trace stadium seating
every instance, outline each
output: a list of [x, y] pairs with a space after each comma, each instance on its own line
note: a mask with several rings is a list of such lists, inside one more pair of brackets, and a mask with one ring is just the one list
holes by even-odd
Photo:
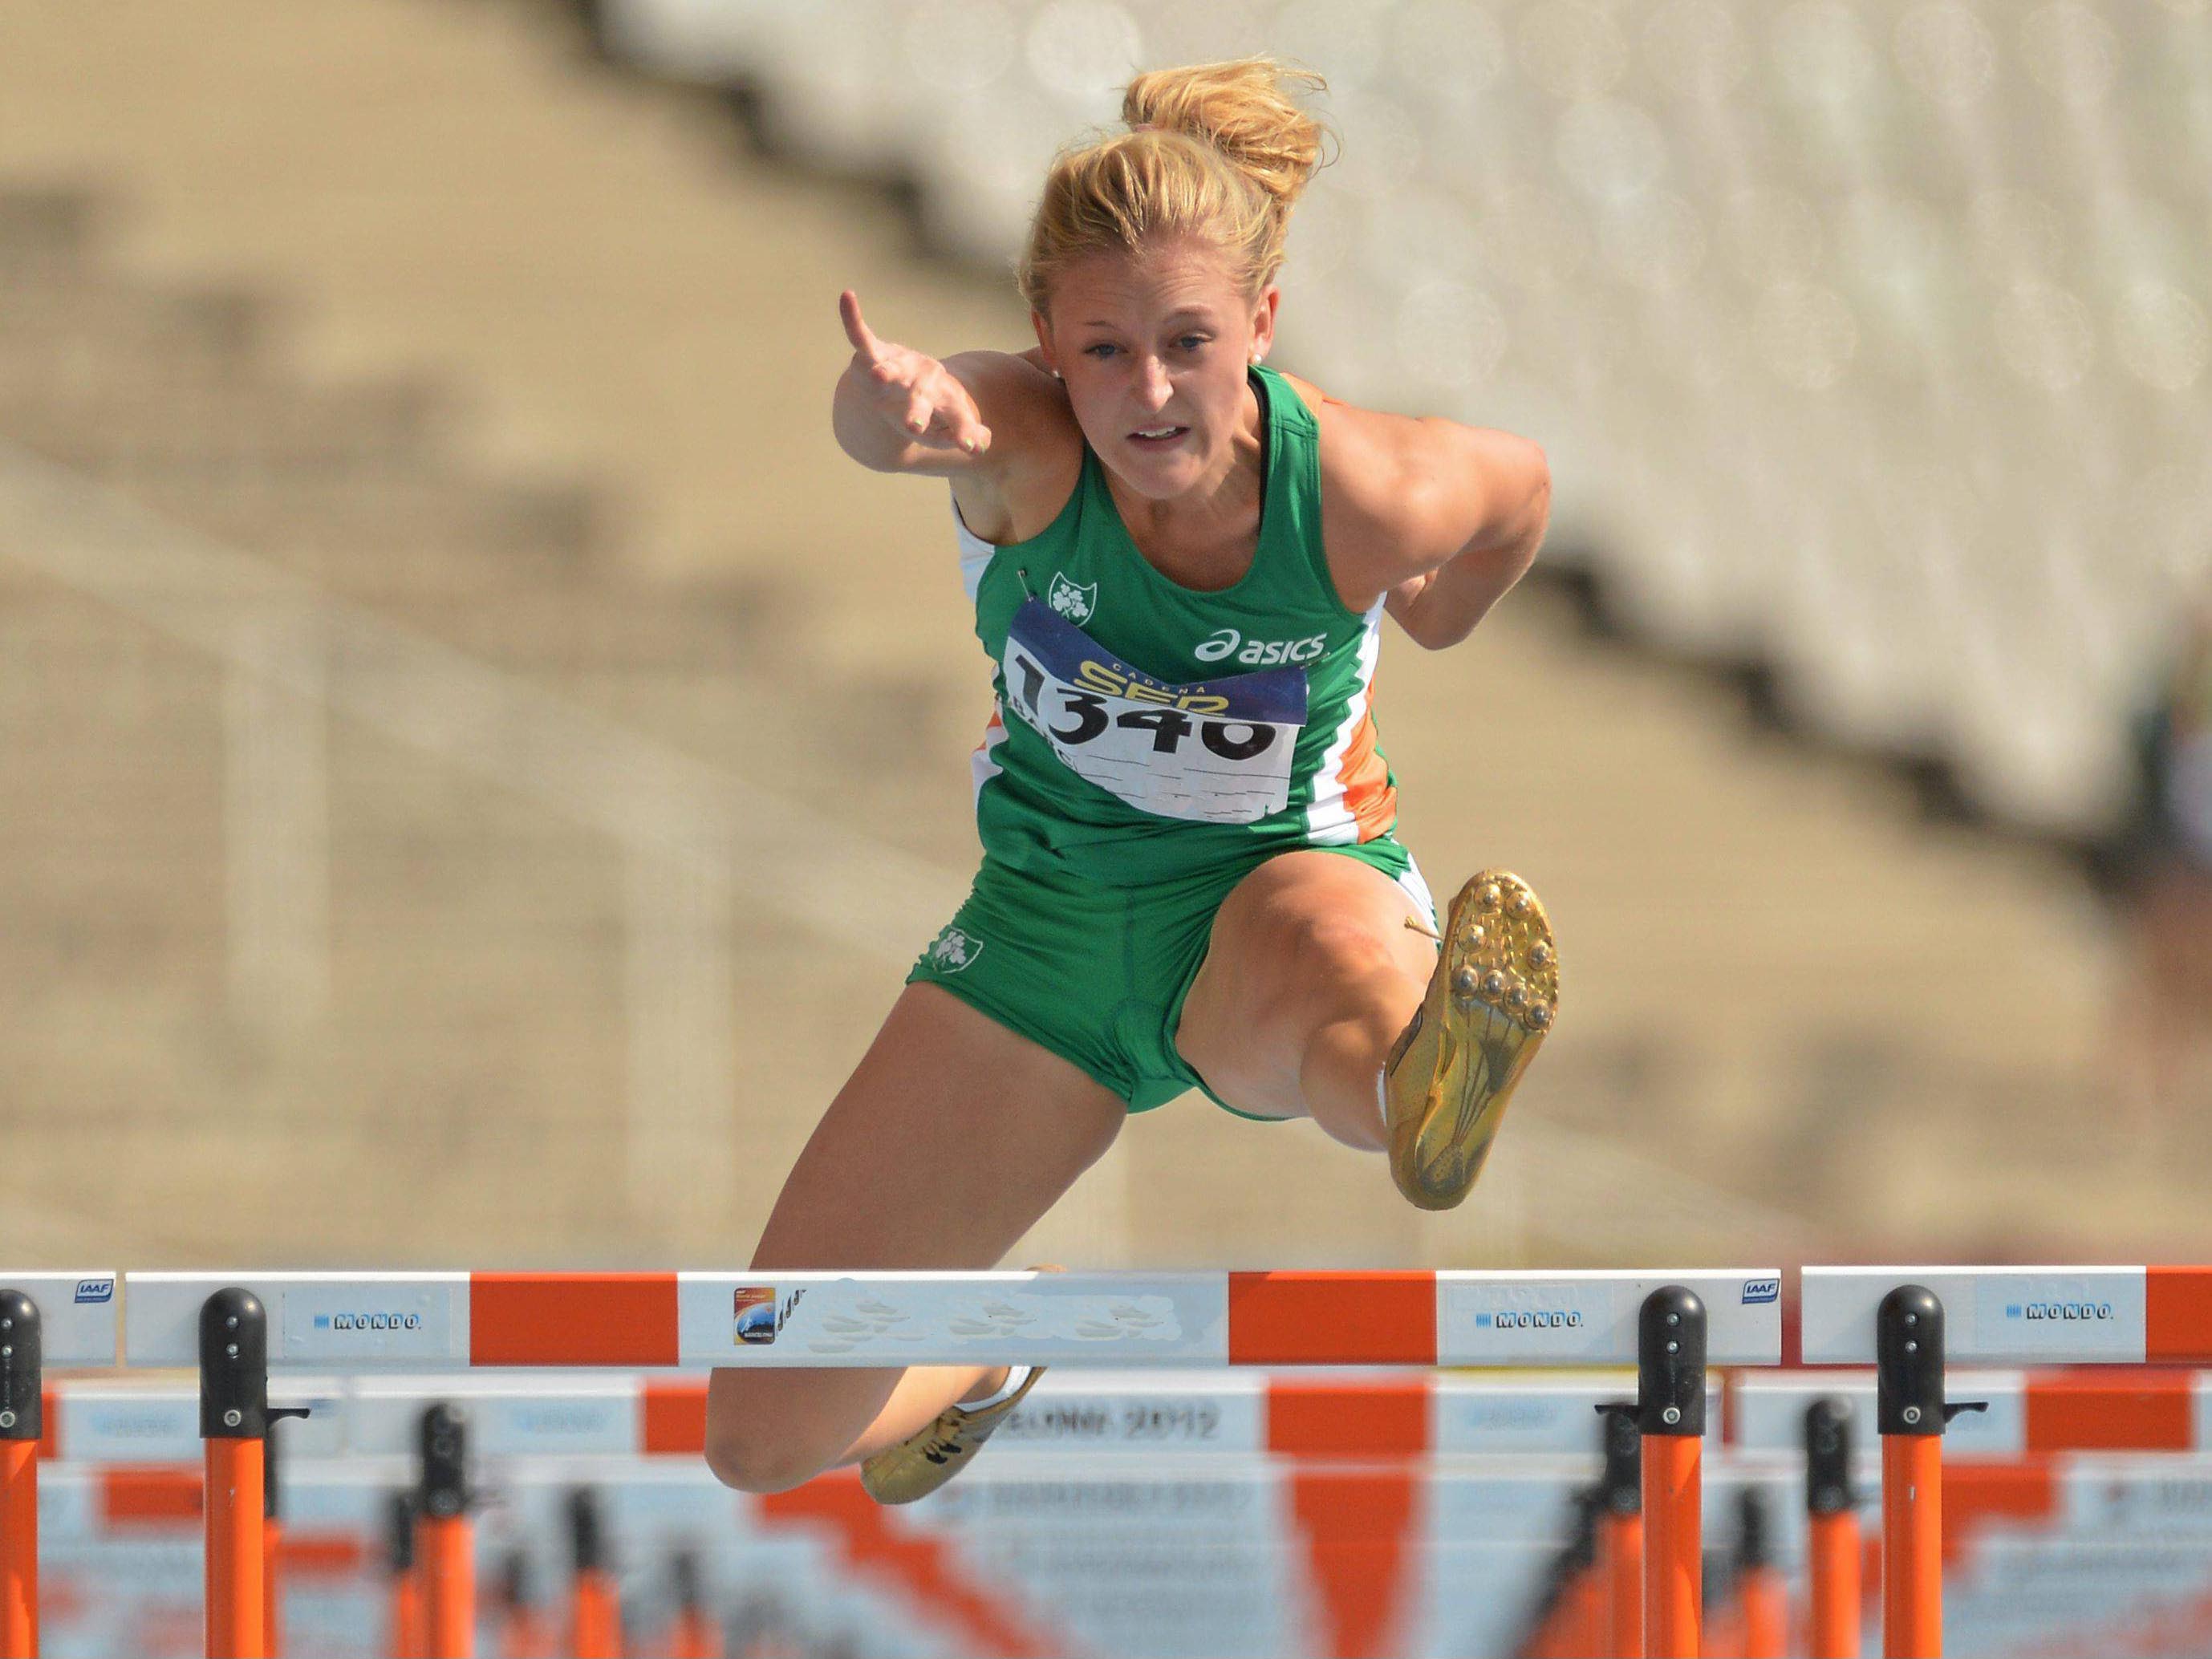
[[603, 26], [613, 49], [664, 73], [749, 87], [775, 143], [827, 167], [914, 177], [930, 230], [949, 252], [1011, 258], [1054, 147], [1117, 116], [1116, 85], [1136, 70], [1264, 50], [1322, 70], [1343, 153], [1298, 208], [1285, 279], [1285, 353], [1348, 398], [1527, 431], [1546, 445], [1559, 482], [1554, 550], [1582, 549], [1624, 623], [1668, 649], [1771, 665], [1786, 708], [1834, 738], [1951, 767], [1967, 798], [1996, 816], [2066, 836], [2107, 830], [2131, 787], [2124, 723], [2155, 671], [2176, 599], [2212, 574], [2212, 10], [2198, 0], [2002, 5], [1867, 0], [1176, 4], [1167, 0], [825, 1], [761, 8], [706, 0], [608, 0]]

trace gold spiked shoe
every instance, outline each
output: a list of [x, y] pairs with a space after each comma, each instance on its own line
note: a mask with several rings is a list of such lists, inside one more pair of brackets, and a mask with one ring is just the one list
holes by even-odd
[[1437, 963], [1419, 1011], [1393, 1048], [1384, 1067], [1384, 1114], [1389, 1133], [1389, 1164], [1396, 1186], [1412, 1203], [1426, 1210], [1449, 1209], [1463, 1200], [1480, 1170], [1512, 1093], [1555, 1019], [1559, 976], [1556, 948], [1545, 910], [1526, 883], [1507, 872], [1486, 871], [1468, 881], [1449, 908]]
[[860, 1470], [864, 1488], [880, 1504], [910, 1504], [938, 1489], [952, 1477], [1020, 1403], [1045, 1371], [1042, 1366], [1030, 1366], [1018, 1386], [1003, 1387], [997, 1395], [972, 1406], [955, 1403], [916, 1434], [862, 1461]]

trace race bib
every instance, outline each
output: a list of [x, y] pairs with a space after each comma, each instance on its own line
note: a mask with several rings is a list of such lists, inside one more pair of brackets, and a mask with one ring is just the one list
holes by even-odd
[[1170, 685], [1124, 663], [1034, 597], [1026, 599], [1011, 623], [1001, 664], [1008, 701], [1015, 714], [1042, 736], [1069, 769], [1132, 805], [1162, 817], [1216, 823], [1249, 823], [1285, 808], [1294, 749], [1306, 720], [1308, 688], [1303, 667], [1270, 669], [1187, 685]]

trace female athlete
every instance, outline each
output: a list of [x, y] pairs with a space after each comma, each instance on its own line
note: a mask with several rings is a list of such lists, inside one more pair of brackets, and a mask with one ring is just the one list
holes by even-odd
[[[1031, 352], [969, 351], [940, 362], [872, 334], [852, 292], [840, 299], [853, 356], [834, 398], [836, 437], [863, 466], [949, 480], [963, 572], [994, 675], [995, 710], [973, 759], [983, 860], [969, 897], [919, 961], [874, 1042], [796, 1161], [753, 1259], [758, 1270], [989, 1269], [1108, 1147], [1126, 1118], [1197, 1086], [1230, 1111], [1268, 1121], [1309, 1116], [1339, 1142], [1382, 1151], [1402, 1193], [1425, 1209], [1458, 1204], [1478, 1173], [1509, 1097], [1554, 1018], [1559, 968], [1545, 911], [1518, 878], [1492, 871], [1467, 883], [1438, 931], [1422, 877], [1395, 836], [1395, 793], [1369, 712], [1382, 613], [1430, 649], [1458, 643], [1530, 566], [1548, 519], [1548, 468], [1537, 446], [1504, 433], [1357, 409], [1269, 367], [1290, 209], [1320, 163], [1322, 128], [1285, 89], [1325, 83], [1259, 58], [1146, 74], [1125, 89], [1125, 132], [1060, 155], [1048, 175], [1018, 275], [1038, 341]], [[915, 1367], [902, 1370], [718, 1369], [709, 1387], [708, 1461], [725, 1483], [764, 1492], [855, 1460], [879, 1501], [908, 1502], [950, 1478], [1035, 1381], [1034, 1368]]]

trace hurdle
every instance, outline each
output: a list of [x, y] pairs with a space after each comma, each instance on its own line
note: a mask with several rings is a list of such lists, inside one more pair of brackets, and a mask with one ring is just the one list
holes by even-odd
[[[1681, 1273], [1506, 1272], [1112, 1273], [138, 1273], [125, 1276], [125, 1364], [203, 1368], [203, 1422], [226, 1424], [234, 1442], [265, 1417], [268, 1369], [300, 1366], [336, 1372], [520, 1367], [683, 1369], [1033, 1364], [1082, 1367], [1393, 1366], [1493, 1368], [1637, 1364], [1642, 1468], [1646, 1650], [1655, 1659], [1688, 1659], [1698, 1650], [1701, 1468], [1708, 1364], [1773, 1365], [1780, 1359], [1779, 1270], [1761, 1267]], [[217, 1539], [215, 1526], [243, 1527], [238, 1505], [218, 1501], [210, 1479], [210, 1653], [260, 1653], [258, 1571], [239, 1565], [245, 1534]], [[242, 1469], [251, 1454], [226, 1452], [223, 1470]], [[211, 1419], [210, 1388], [228, 1391]], [[237, 1581], [216, 1586], [217, 1563]]]
[[1833, 1398], [1823, 1396], [1807, 1404], [1803, 1414], [1808, 1522], [1808, 1576], [1809, 1582], [1808, 1648], [1812, 1659], [1856, 1659], [1860, 1650], [1863, 1597], [1860, 1531], [1852, 1473], [1853, 1437], [1849, 1409]]
[[413, 1509], [415, 1565], [420, 1585], [425, 1646], [429, 1652], [444, 1653], [468, 1646], [474, 1625], [476, 1597], [475, 1559], [466, 1453], [467, 1428], [460, 1413], [442, 1400], [422, 1409], [418, 1419], [418, 1481]]
[[108, 1366], [118, 1363], [118, 1346], [115, 1319], [117, 1273], [103, 1270], [74, 1273], [0, 1272], [0, 1659], [34, 1656], [38, 1648], [38, 1463], [44, 1431], [44, 1370], [48, 1366]]
[[1942, 1652], [1942, 1513], [1943, 1435], [1959, 1411], [1985, 1409], [1987, 1401], [1950, 1401], [1946, 1395], [1948, 1364], [2188, 1365], [2212, 1361], [2212, 1267], [1806, 1267], [1802, 1280], [1802, 1352], [1806, 1364], [1875, 1364], [1877, 1427], [1882, 1441], [1882, 1621], [1886, 1654], [1932, 1659]]

